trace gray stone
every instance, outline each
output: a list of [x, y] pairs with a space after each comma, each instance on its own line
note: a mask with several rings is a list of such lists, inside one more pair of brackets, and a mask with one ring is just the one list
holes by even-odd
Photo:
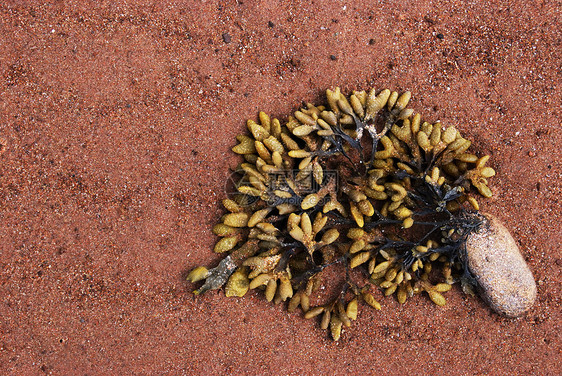
[[466, 244], [468, 265], [469, 269], [477, 279], [482, 297], [495, 311], [508, 317], [519, 317], [526, 313], [535, 302], [537, 291], [535, 280], [515, 241], [506, 228], [493, 216], [486, 214], [485, 222], [479, 231], [470, 235]]

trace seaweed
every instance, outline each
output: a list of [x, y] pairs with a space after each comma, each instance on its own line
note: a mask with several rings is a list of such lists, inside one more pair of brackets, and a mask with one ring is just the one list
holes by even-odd
[[[400, 94], [386, 90], [355, 91], [347, 97], [337, 88], [326, 92], [327, 105], [306, 104], [283, 123], [260, 111], [259, 121], [247, 120], [249, 133], [237, 136], [238, 144], [231, 149], [245, 159], [237, 168], [236, 192], [222, 202], [227, 212], [212, 230], [220, 238], [213, 251], [227, 255], [215, 268], [197, 267], [187, 276], [190, 282], [204, 281], [195, 294], [224, 287], [227, 296], [244, 296], [250, 289], [263, 289], [267, 300], [279, 303], [288, 301], [288, 311], [293, 312], [300, 307], [306, 319], [321, 316], [321, 328], [329, 330], [333, 339], [338, 341], [343, 329], [356, 320], [360, 301], [378, 310], [382, 307], [373, 294], [378, 287], [385, 296], [395, 295], [401, 305], [414, 295], [424, 291], [438, 307], [447, 304], [443, 295], [455, 282], [461, 282], [465, 291], [470, 292], [474, 281], [467, 268], [465, 244], [468, 236], [483, 224], [473, 192], [489, 198], [492, 194], [487, 179], [495, 175], [495, 170], [485, 165], [489, 156], [480, 157], [469, 152], [471, 144], [455, 127], [421, 121], [421, 115], [407, 107], [411, 98], [410, 91]], [[338, 285], [337, 291], [319, 303], [320, 287], [326, 284]], [[333, 270], [325, 281], [328, 268]]]

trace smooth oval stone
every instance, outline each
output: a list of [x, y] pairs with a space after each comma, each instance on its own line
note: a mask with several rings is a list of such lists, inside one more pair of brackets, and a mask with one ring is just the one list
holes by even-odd
[[476, 232], [469, 236], [466, 244], [468, 265], [469, 269], [476, 278], [480, 288], [482, 297], [495, 311], [508, 317], [519, 317], [526, 313], [535, 302], [537, 291], [535, 280], [515, 241], [507, 229], [502, 225], [498, 219], [486, 213], [483, 226]]

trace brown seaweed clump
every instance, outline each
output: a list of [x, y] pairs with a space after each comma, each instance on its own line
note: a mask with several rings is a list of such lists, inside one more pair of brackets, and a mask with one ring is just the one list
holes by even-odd
[[[495, 175], [495, 170], [485, 165], [489, 157], [469, 153], [471, 142], [463, 137], [455, 127], [422, 121], [420, 115], [407, 107], [411, 97], [410, 91], [400, 94], [387, 90], [355, 91], [347, 97], [338, 89], [327, 91], [327, 105], [306, 104], [284, 123], [261, 112], [258, 121], [248, 120], [249, 133], [237, 136], [238, 144], [232, 150], [244, 158], [238, 169], [240, 176], [233, 196], [222, 201], [227, 212], [213, 230], [220, 238], [213, 251], [226, 255], [215, 268], [197, 267], [187, 276], [190, 282], [204, 281], [195, 294], [224, 287], [227, 296], [243, 296], [251, 289], [263, 289], [267, 301], [288, 302], [289, 313], [301, 308], [306, 319], [320, 316], [321, 328], [329, 329], [334, 340], [338, 340], [343, 329], [356, 319], [361, 302], [380, 310], [380, 305], [373, 294], [377, 287], [387, 296], [394, 295], [401, 304], [416, 294], [425, 292], [434, 303], [442, 307], [446, 302], [443, 294], [458, 280], [468, 292], [475, 281], [467, 266], [465, 243], [468, 236], [479, 229], [483, 218], [477, 213], [479, 206], [472, 193], [476, 192], [485, 197], [493, 195], [486, 180]], [[325, 284], [337, 287], [332, 295], [318, 288]]]

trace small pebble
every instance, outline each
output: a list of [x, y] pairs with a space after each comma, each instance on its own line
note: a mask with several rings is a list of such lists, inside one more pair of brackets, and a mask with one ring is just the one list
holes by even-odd
[[231, 37], [228, 33], [224, 33], [222, 36], [224, 42], [228, 44], [229, 43], [231, 42]]
[[439, 39], [444, 39], [444, 35], [441, 33], [439, 33], [435, 36]]
[[330, 59], [334, 61], [338, 59], [337, 58], [335, 55], [330, 55]]
[[519, 250], [515, 241], [506, 228], [500, 223], [498, 219], [490, 215], [486, 215], [486, 219], [481, 229], [469, 236], [466, 244], [468, 267], [477, 280], [483, 298], [493, 310], [508, 317], [519, 317], [526, 313], [535, 302], [537, 291], [536, 283], [530, 270]]

